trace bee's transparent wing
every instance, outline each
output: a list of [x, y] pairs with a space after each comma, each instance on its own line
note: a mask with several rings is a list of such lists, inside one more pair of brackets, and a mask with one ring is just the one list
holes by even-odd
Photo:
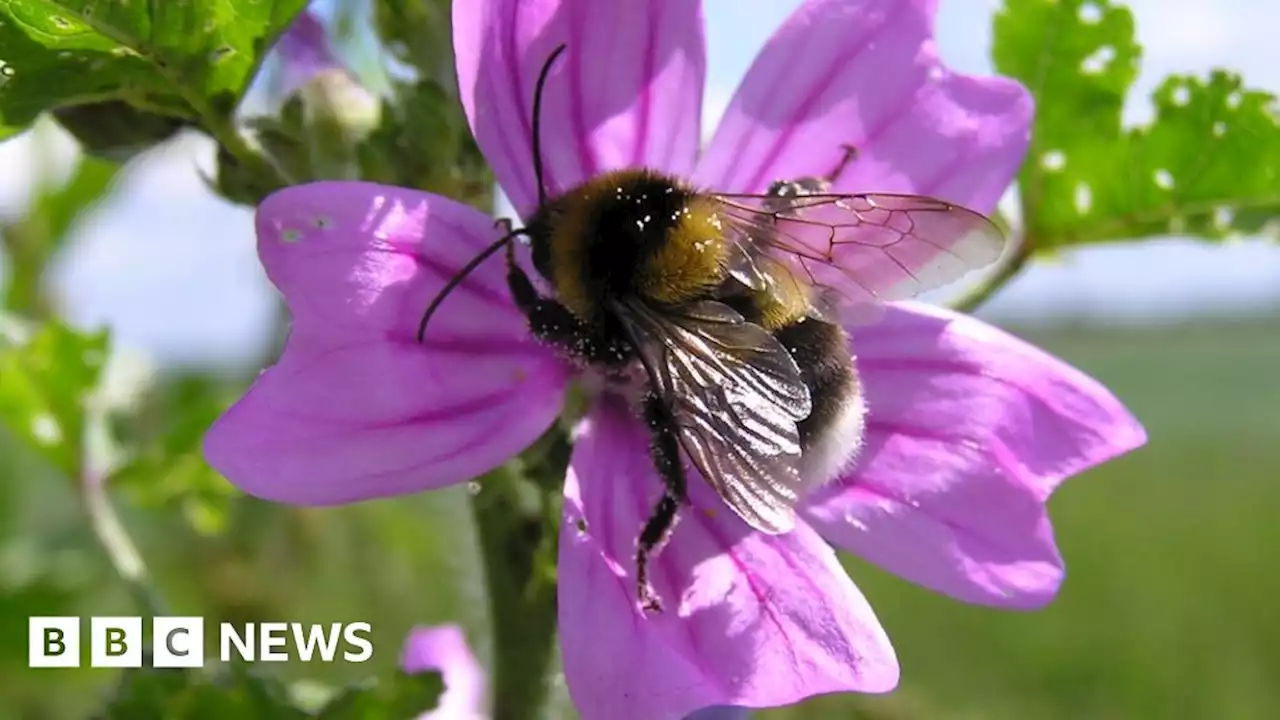
[[798, 468], [801, 452], [796, 423], [809, 415], [812, 406], [809, 391], [792, 356], [767, 330], [749, 322], [726, 305], [706, 300], [658, 310], [636, 300], [620, 304], [617, 312], [627, 327], [657, 395], [668, 403], [682, 448], [713, 488], [740, 517], [757, 530], [769, 533], [787, 532], [795, 525], [794, 507], [805, 489]]
[[759, 289], [772, 273], [764, 272], [770, 263], [783, 263], [800, 279], [834, 293], [842, 307], [856, 310], [861, 305], [907, 299], [949, 283], [998, 259], [1006, 246], [1006, 237], [987, 217], [958, 205], [924, 196], [868, 193], [864, 194], [819, 194], [792, 196], [714, 194], [727, 234], [737, 245], [732, 270], [741, 281]]

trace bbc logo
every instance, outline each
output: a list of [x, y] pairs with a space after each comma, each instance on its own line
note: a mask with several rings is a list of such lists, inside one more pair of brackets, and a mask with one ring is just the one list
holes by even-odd
[[[91, 667], [126, 668], [142, 667], [144, 637], [141, 617], [91, 617], [88, 640]], [[204, 665], [204, 620], [199, 617], [155, 617], [152, 621], [151, 665], [160, 668], [198, 668]], [[29, 667], [71, 668], [81, 666], [81, 617], [30, 617], [29, 622]]]
[[[364, 663], [372, 658], [371, 624], [367, 622], [325, 623], [274, 622], [233, 624], [220, 623], [210, 648], [220, 662], [267, 662], [310, 661]], [[151, 666], [162, 668], [199, 668], [205, 665], [205, 621], [198, 617], [155, 617], [151, 619], [150, 653], [144, 658], [144, 630], [142, 617], [90, 617], [88, 642], [91, 667], [137, 668], [149, 659]], [[31, 617], [29, 621], [29, 667], [80, 667], [82, 655], [82, 619], [77, 617]]]

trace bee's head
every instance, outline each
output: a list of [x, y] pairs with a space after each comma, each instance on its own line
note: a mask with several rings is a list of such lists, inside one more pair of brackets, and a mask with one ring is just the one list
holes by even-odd
[[552, 271], [552, 239], [563, 224], [566, 213], [565, 197], [561, 196], [550, 200], [540, 206], [525, 226], [525, 235], [529, 241], [532, 263], [539, 274], [549, 282], [555, 284], [555, 278]]

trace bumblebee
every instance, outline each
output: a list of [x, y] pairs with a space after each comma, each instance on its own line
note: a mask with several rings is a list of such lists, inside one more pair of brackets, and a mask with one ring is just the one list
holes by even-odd
[[[506, 247], [509, 291], [536, 336], [586, 365], [616, 377], [642, 369], [641, 413], [652, 437], [651, 457], [666, 490], [638, 535], [636, 562], [637, 599], [646, 612], [662, 607], [647, 578], [649, 561], [673, 531], [682, 507], [688, 503], [685, 457], [737, 515], [757, 531], [778, 535], [795, 527], [795, 507], [808, 493], [840, 474], [855, 460], [863, 439], [866, 406], [842, 316], [884, 300], [906, 298], [996, 260], [1005, 245], [1001, 232], [981, 214], [929, 197], [887, 194], [830, 194], [830, 186], [857, 153], [846, 147], [826, 176], [778, 181], [763, 195], [724, 194], [698, 189], [678, 178], [642, 168], [610, 171], [550, 198], [543, 189], [537, 210], [524, 227], [513, 230], [463, 268], [456, 281], [497, 250]], [[562, 45], [547, 60], [535, 86], [533, 149], [539, 189], [543, 187], [537, 126], [543, 87]], [[532, 265], [554, 292], [543, 296], [516, 259], [514, 237], [528, 239]], [[418, 334], [453, 285], [451, 281], [427, 310]]]

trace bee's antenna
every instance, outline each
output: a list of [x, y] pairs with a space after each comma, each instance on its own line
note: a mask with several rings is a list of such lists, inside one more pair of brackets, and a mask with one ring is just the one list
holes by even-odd
[[523, 229], [517, 229], [508, 233], [480, 252], [475, 256], [452, 277], [436, 295], [426, 309], [420, 321], [417, 332], [417, 342], [422, 343], [428, 323], [444, 299], [473, 271], [486, 259], [511, 242], [516, 237], [527, 232]]
[[544, 171], [541, 152], [541, 108], [544, 88], [551, 69], [557, 58], [567, 49], [567, 44], [560, 44], [550, 55], [541, 69], [535, 88], [532, 124], [532, 145], [533, 159], [539, 199], [539, 205], [544, 205], [547, 200], [547, 193], [544, 181]]
[[[551, 53], [541, 69], [535, 87], [532, 126], [532, 149], [536, 181], [538, 186], [539, 206], [547, 202], [547, 193], [544, 180], [544, 169], [542, 161], [540, 124], [543, 93], [550, 71], [556, 60], [567, 49], [567, 44], [561, 44]], [[517, 229], [508, 233], [480, 252], [455, 274], [435, 296], [425, 311], [420, 321], [417, 332], [417, 342], [422, 343], [428, 323], [444, 299], [473, 271], [486, 259], [511, 242], [518, 236], [528, 232], [524, 229]]]

